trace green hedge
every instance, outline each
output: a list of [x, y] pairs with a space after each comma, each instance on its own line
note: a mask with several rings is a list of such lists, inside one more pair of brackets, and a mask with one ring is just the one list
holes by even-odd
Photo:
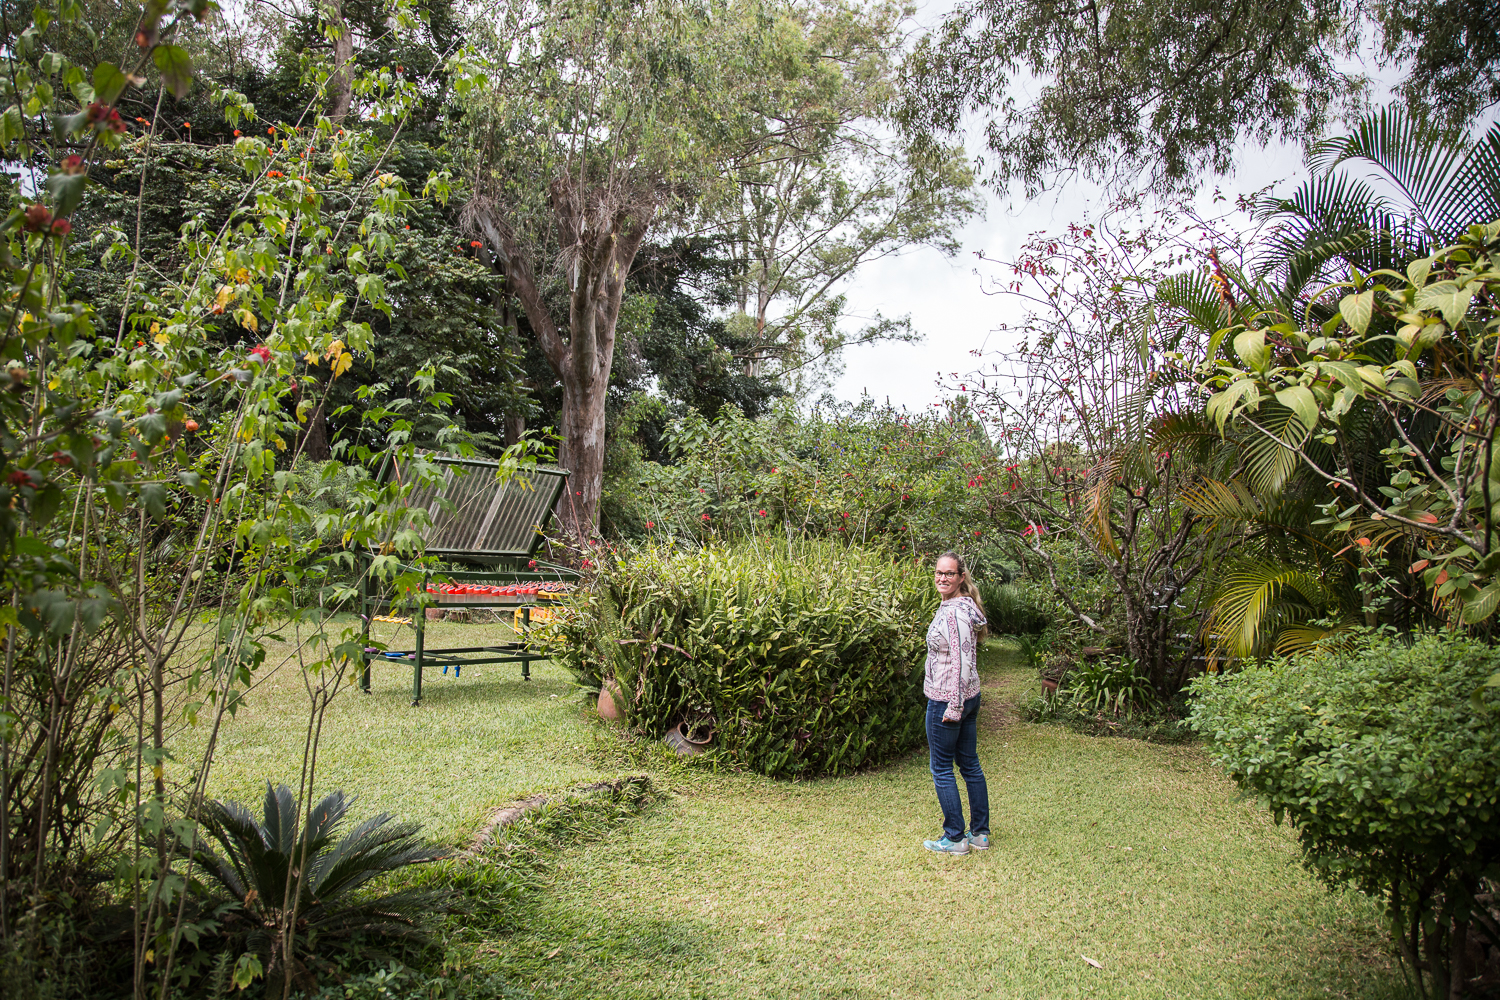
[[1422, 635], [1408, 646], [1385, 636], [1366, 638], [1358, 648], [1251, 667], [1239, 673], [1199, 678], [1194, 684], [1193, 727], [1211, 739], [1213, 755], [1240, 786], [1265, 800], [1278, 820], [1290, 817], [1298, 832], [1306, 864], [1332, 887], [1351, 883], [1386, 902], [1391, 929], [1407, 965], [1446, 997], [1451, 976], [1465, 981], [1469, 941], [1487, 937], [1497, 947], [1494, 915], [1475, 898], [1484, 894], [1484, 881], [1500, 879], [1500, 690], [1485, 684], [1500, 665], [1500, 651], [1469, 639]]
[[778, 543], [762, 541], [686, 552], [665, 547], [647, 548], [606, 559], [595, 585], [572, 597], [558, 621], [540, 632], [553, 658], [570, 668], [581, 683], [595, 688], [611, 677], [621, 686], [630, 724], [657, 738], [682, 721], [712, 726], [716, 744], [752, 770], [776, 777], [842, 774], [907, 751], [923, 739], [922, 670], [926, 629], [937, 603], [923, 566], [876, 551], [827, 542]]

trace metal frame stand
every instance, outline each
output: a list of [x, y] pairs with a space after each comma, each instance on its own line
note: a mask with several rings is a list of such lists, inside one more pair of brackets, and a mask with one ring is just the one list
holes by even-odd
[[[455, 647], [431, 650], [425, 648], [426, 606], [446, 609], [514, 609], [520, 614], [522, 634], [531, 626], [531, 608], [537, 605], [535, 601], [498, 599], [489, 595], [476, 595], [474, 600], [447, 600], [435, 605], [422, 605], [413, 600], [402, 601], [369, 593], [368, 573], [361, 575], [360, 592], [362, 646], [368, 649], [372, 616], [383, 608], [412, 614], [411, 624], [416, 633], [414, 649], [361, 653], [364, 661], [360, 679], [360, 689], [368, 694], [371, 690], [371, 662], [412, 662], [412, 706], [419, 706], [422, 697], [423, 671], [425, 664], [443, 665], [445, 674], [451, 665], [457, 678], [465, 665], [520, 663], [523, 681], [531, 681], [530, 662], [546, 658], [532, 653], [523, 639], [491, 646]], [[442, 574], [455, 580], [496, 580], [502, 573], [454, 572]], [[541, 573], [505, 573], [504, 578], [510, 582], [518, 582], [517, 578], [554, 581], [557, 577]], [[424, 576], [424, 590], [430, 575]]]

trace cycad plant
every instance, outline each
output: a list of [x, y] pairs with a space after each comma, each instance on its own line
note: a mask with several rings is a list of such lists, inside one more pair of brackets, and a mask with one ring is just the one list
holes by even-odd
[[442, 895], [430, 892], [358, 893], [359, 888], [408, 865], [436, 860], [443, 856], [442, 848], [419, 839], [420, 825], [395, 822], [386, 812], [365, 820], [339, 838], [339, 831], [352, 800], [339, 791], [328, 794], [309, 811], [304, 824], [297, 797], [285, 784], [272, 788], [269, 782], [260, 819], [238, 802], [209, 801], [200, 812], [201, 835], [192, 856], [200, 872], [242, 908], [224, 922], [225, 934], [241, 937], [240, 950], [259, 959], [268, 981], [268, 996], [283, 996], [289, 979], [298, 989], [313, 985], [316, 970], [332, 953], [368, 947], [382, 940], [421, 941], [420, 917], [441, 908]]

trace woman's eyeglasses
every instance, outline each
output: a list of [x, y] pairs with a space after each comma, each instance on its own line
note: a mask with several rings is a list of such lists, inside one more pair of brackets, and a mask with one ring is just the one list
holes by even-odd
[[961, 575], [957, 572], [953, 572], [935, 571], [934, 576], [940, 578], [953, 578]]

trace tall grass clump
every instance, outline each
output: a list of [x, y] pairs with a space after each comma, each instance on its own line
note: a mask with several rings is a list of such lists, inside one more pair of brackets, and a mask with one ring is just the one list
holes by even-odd
[[541, 633], [551, 655], [587, 686], [617, 685], [630, 725], [656, 738], [681, 724], [690, 735], [712, 733], [716, 744], [748, 768], [770, 776], [840, 775], [906, 751], [923, 737], [921, 682], [925, 630], [937, 600], [925, 576], [910, 559], [818, 540], [789, 543], [752, 540], [730, 546], [687, 551], [654, 546], [612, 556], [604, 562], [595, 585], [579, 593], [556, 622]]
[[1045, 631], [1050, 622], [1048, 614], [1034, 603], [1029, 592], [1017, 584], [980, 581], [979, 589], [991, 633], [996, 635], [1035, 636]]

